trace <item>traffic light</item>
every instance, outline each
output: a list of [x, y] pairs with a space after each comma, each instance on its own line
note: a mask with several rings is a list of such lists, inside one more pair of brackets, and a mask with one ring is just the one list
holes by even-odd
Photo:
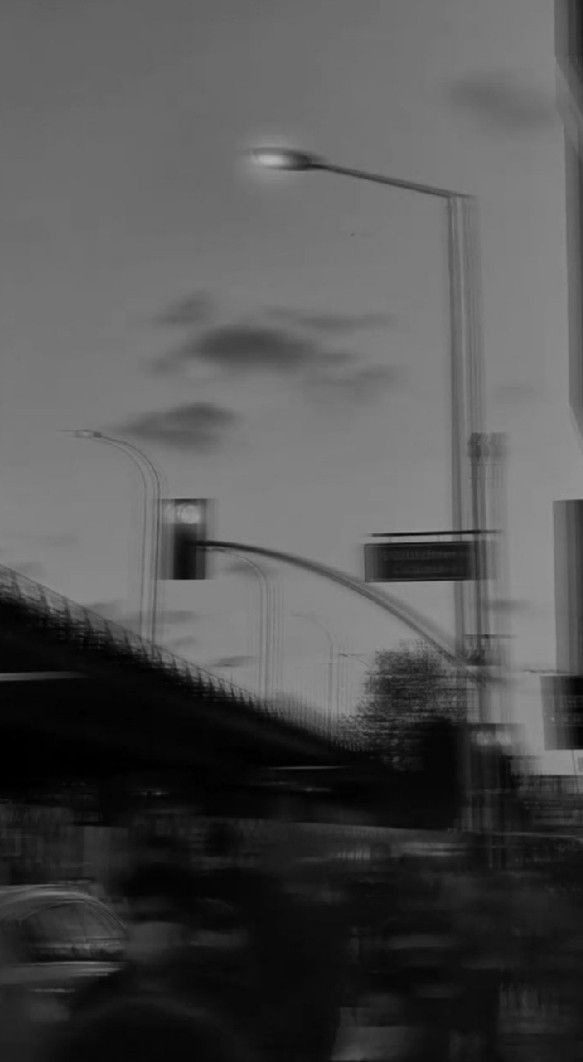
[[200, 544], [208, 538], [209, 499], [195, 499], [179, 498], [164, 500], [163, 505], [163, 525], [162, 578], [167, 580], [180, 581], [202, 580], [207, 578], [207, 552]]

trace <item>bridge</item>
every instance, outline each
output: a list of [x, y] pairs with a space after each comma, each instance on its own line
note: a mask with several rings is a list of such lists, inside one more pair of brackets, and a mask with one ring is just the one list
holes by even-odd
[[33, 786], [39, 779], [73, 777], [109, 778], [126, 772], [180, 771], [202, 788], [239, 785], [266, 769], [331, 768], [337, 771], [363, 761], [362, 756], [308, 706], [271, 704], [119, 626], [11, 569], [0, 567], [0, 789]]

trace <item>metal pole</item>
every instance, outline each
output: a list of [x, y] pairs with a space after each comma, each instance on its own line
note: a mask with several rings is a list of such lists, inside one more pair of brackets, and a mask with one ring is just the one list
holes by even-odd
[[476, 671], [463, 655], [458, 654], [449, 634], [439, 628], [436, 624], [390, 593], [382, 592], [352, 575], [332, 567], [299, 555], [247, 543], [233, 542], [218, 540], [207, 540], [198, 544], [208, 550], [234, 550], [290, 566], [312, 574], [341, 587], [367, 601], [385, 613], [400, 621], [423, 640], [432, 646], [436, 652], [460, 669], [473, 685], [483, 681], [483, 676]]
[[[482, 429], [482, 379], [483, 345], [479, 277], [477, 203], [474, 198], [458, 192], [324, 164], [320, 167], [335, 173], [445, 199], [447, 204], [448, 248], [448, 270], [450, 319], [451, 459], [451, 507], [453, 528], [465, 530], [464, 471], [467, 466], [467, 452], [463, 441]], [[476, 636], [481, 660], [483, 653], [483, 637], [487, 623], [486, 583], [487, 567], [483, 536], [477, 535], [475, 549], [478, 569], [474, 583]], [[485, 528], [485, 488], [481, 461], [472, 462], [470, 470], [471, 482], [471, 504], [474, 530]], [[464, 584], [455, 582], [454, 587], [454, 615], [456, 652], [462, 657], [466, 651], [466, 593]], [[464, 766], [464, 790], [470, 798], [468, 813], [472, 820], [471, 797], [473, 789], [470, 730], [466, 723]], [[487, 693], [484, 682], [479, 682], [477, 690], [479, 719], [483, 721], [487, 714]], [[464, 404], [464, 391], [467, 380], [467, 410]]]
[[315, 624], [325, 635], [328, 641], [329, 653], [327, 667], [327, 707], [329, 720], [332, 721], [335, 705], [337, 718], [339, 715], [339, 690], [338, 677], [337, 675], [336, 688], [334, 682], [336, 658], [340, 658], [342, 655], [341, 648], [327, 627], [318, 617], [311, 613], [293, 613], [292, 615], [296, 618], [308, 620]]
[[[474, 367], [467, 368], [474, 381], [481, 370], [477, 362], [481, 353], [481, 346], [472, 341], [472, 329], [467, 319], [467, 311], [475, 302], [474, 284], [476, 277], [475, 263], [468, 255], [468, 238], [472, 218], [476, 212], [474, 198], [456, 191], [318, 161], [310, 168], [445, 200], [447, 207], [447, 256], [450, 317], [451, 452], [451, 507], [453, 528], [464, 528], [463, 470], [466, 464], [464, 441], [465, 420], [463, 395], [464, 381], [464, 322], [468, 360], [476, 362]], [[463, 583], [454, 583], [454, 596], [455, 636], [459, 653], [465, 650], [465, 601]], [[470, 410], [470, 422], [474, 419]], [[464, 292], [467, 300], [464, 307]]]
[[146, 573], [148, 502], [148, 490], [147, 479], [142, 466], [133, 453], [115, 440], [103, 435], [103, 441], [113, 447], [127, 454], [139, 470], [144, 490], [142, 502], [142, 527], [140, 547], [140, 592], [139, 625], [141, 637], [146, 638], [148, 633], [147, 628], [147, 617], [146, 612], [147, 608]]
[[258, 664], [258, 690], [260, 695], [267, 699], [269, 694], [270, 654], [270, 638], [269, 634], [270, 614], [270, 581], [271, 575], [265, 569], [245, 555], [235, 550], [227, 549], [217, 550], [236, 557], [241, 561], [255, 574], [260, 593], [259, 598], [259, 641]]
[[148, 481], [142, 464], [131, 447], [125, 444], [123, 440], [119, 440], [99, 432], [87, 431], [69, 433], [82, 437], [100, 441], [126, 454], [130, 459], [139, 472], [143, 488], [142, 503], [142, 513], [139, 560], [140, 578], [140, 593], [138, 611], [138, 623], [141, 637], [146, 638], [148, 633], [146, 619], [146, 556], [148, 513]]
[[152, 537], [153, 541], [151, 563], [151, 584], [152, 588], [151, 611], [151, 642], [155, 642], [157, 630], [158, 586], [160, 571], [161, 515], [162, 478], [160, 472], [148, 456], [136, 446], [123, 440], [122, 442], [125, 447], [143, 460], [150, 473], [154, 491]]
[[[486, 511], [486, 462], [488, 447], [488, 438], [483, 433], [483, 336], [481, 305], [481, 280], [479, 266], [479, 236], [477, 206], [476, 201], [467, 199], [462, 204], [464, 267], [464, 299], [466, 308], [468, 392], [467, 402], [470, 434], [473, 524], [476, 532], [488, 526]], [[485, 534], [477, 533], [476, 540], [475, 618], [478, 659], [485, 665], [489, 631], [488, 572], [488, 546]], [[488, 690], [485, 682], [480, 684], [478, 692], [478, 717], [481, 724], [489, 722]]]
[[453, 197], [466, 200], [467, 196], [454, 190], [392, 177], [381, 174], [375, 174], [371, 172], [337, 165], [321, 160], [318, 165], [310, 166], [311, 170], [321, 170], [356, 179], [384, 185], [424, 195], [447, 200]]
[[273, 687], [272, 691], [281, 690], [283, 678], [283, 591], [280, 576], [277, 572], [270, 584], [273, 612], [273, 617], [270, 632], [272, 643], [272, 650], [271, 654], [272, 664], [271, 682]]
[[134, 457], [136, 465], [142, 462], [149, 474], [153, 492], [152, 521], [151, 542], [152, 540], [150, 577], [151, 583], [150, 635], [151, 642], [155, 643], [157, 628], [158, 594], [158, 584], [160, 568], [160, 532], [161, 512], [162, 478], [161, 474], [150, 458], [136, 445], [125, 440], [97, 432], [96, 436], [115, 445]]
[[[465, 526], [463, 498], [464, 439], [466, 432], [463, 395], [464, 391], [464, 340], [462, 262], [460, 246], [460, 225], [461, 203], [459, 196], [451, 196], [447, 202], [448, 242], [448, 265], [450, 312], [450, 383], [451, 417], [451, 501], [452, 529], [459, 529], [458, 541]], [[454, 602], [455, 634], [458, 652], [464, 653], [466, 645], [465, 600], [465, 586], [460, 580], [454, 583]]]
[[[496, 587], [496, 598], [498, 603], [509, 594], [509, 566], [507, 542], [507, 498], [506, 469], [507, 457], [506, 436], [500, 432], [490, 436], [490, 462], [492, 510], [492, 523], [499, 530], [494, 545], [494, 568], [493, 577]], [[500, 720], [507, 725], [511, 724], [513, 719], [511, 686], [507, 679], [511, 671], [511, 627], [507, 612], [502, 612], [498, 609], [495, 617], [497, 662], [499, 667], [500, 691]]]
[[[448, 271], [450, 306], [450, 370], [452, 413], [452, 511], [454, 528], [465, 529], [460, 517], [466, 516], [463, 490], [467, 456], [463, 438], [482, 430], [482, 383], [483, 337], [481, 314], [478, 214], [476, 198], [453, 190], [335, 164], [311, 152], [274, 148], [253, 151], [258, 162], [271, 167], [299, 171], [320, 171], [445, 200], [447, 204], [448, 230]], [[465, 621], [464, 589], [457, 586], [454, 590], [454, 603], [456, 634], [456, 655], [464, 655]], [[478, 506], [485, 511], [485, 488], [483, 482], [478, 482]], [[464, 371], [467, 375], [468, 426], [464, 417]], [[479, 625], [481, 631], [487, 622], [487, 610], [483, 610]], [[486, 558], [483, 554], [481, 561], [482, 572], [486, 567]], [[476, 551], [483, 553], [481, 541]], [[470, 490], [470, 509], [473, 500]]]

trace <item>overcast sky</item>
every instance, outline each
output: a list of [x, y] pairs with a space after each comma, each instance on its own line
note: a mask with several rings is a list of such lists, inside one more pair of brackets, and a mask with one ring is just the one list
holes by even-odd
[[[68, 595], [118, 617], [136, 612], [138, 484], [123, 456], [101, 445], [60, 436], [61, 428], [88, 427], [118, 433], [142, 445], [165, 473], [171, 494], [215, 498], [217, 536], [298, 552], [360, 575], [362, 543], [370, 532], [449, 527], [447, 316], [444, 219], [440, 203], [323, 174], [253, 174], [240, 155], [253, 142], [296, 143], [341, 163], [462, 190], [479, 196], [482, 218], [488, 429], [509, 433], [510, 584], [504, 597], [518, 667], [554, 667], [552, 501], [581, 495], [581, 452], [568, 409], [563, 131], [555, 109], [553, 6], [548, 0], [296, 0], [293, 4], [243, 0], [61, 0], [5, 0], [0, 15], [0, 104], [4, 144], [0, 199], [2, 360], [0, 418], [3, 561]], [[257, 591], [239, 575], [224, 573], [209, 583], [167, 589], [164, 637], [192, 659], [217, 662], [238, 680], [252, 683], [256, 644], [248, 619]], [[286, 613], [314, 610], [349, 652], [367, 653], [407, 637], [408, 632], [337, 592], [301, 579], [282, 578]], [[324, 700], [327, 641], [314, 624], [289, 617], [286, 622], [286, 683]], [[397, 587], [394, 591], [447, 629], [453, 629], [449, 587]], [[543, 740], [536, 678], [520, 681], [515, 704], [536, 748]]]

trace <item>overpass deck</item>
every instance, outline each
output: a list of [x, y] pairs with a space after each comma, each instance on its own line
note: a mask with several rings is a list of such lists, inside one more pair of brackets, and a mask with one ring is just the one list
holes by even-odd
[[314, 712], [265, 701], [121, 627], [10, 569], [0, 566], [0, 759], [4, 770], [23, 759], [23, 750], [36, 761], [37, 772], [50, 756], [70, 771], [75, 758], [136, 764], [178, 766], [234, 777], [247, 770], [269, 765], [351, 763], [360, 757], [338, 734], [331, 733]]

